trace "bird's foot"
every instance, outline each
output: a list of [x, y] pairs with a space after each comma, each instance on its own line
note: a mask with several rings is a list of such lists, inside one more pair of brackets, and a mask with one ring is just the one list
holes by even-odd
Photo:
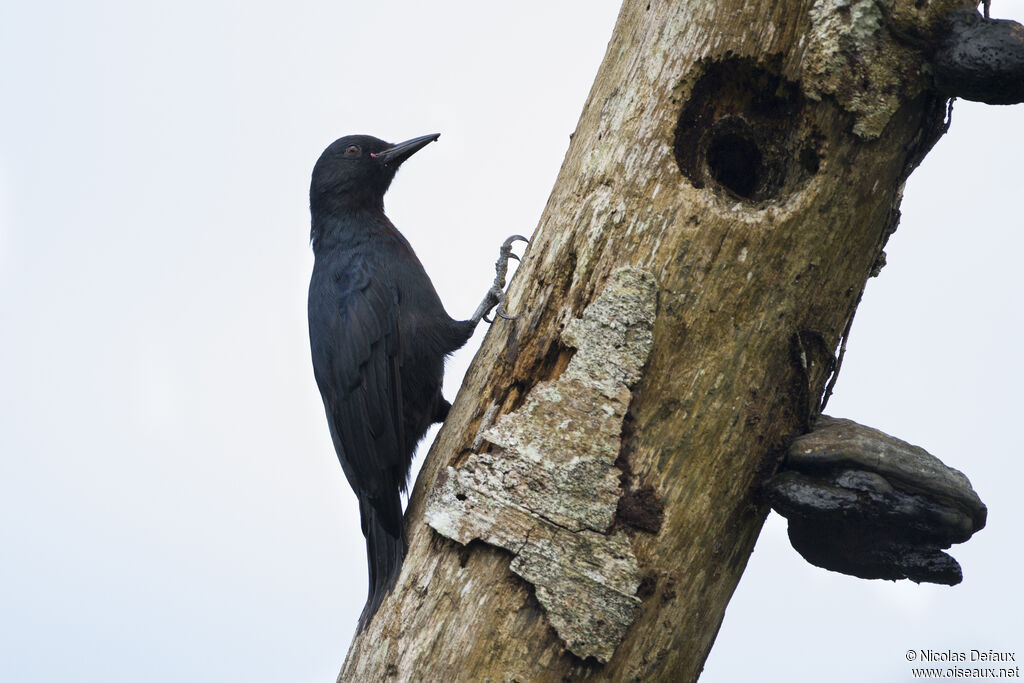
[[[512, 235], [502, 243], [498, 259], [495, 264], [496, 275], [490, 288], [471, 318], [472, 322], [477, 323], [481, 320], [491, 323], [497, 318], [511, 320], [515, 318], [508, 315], [505, 309], [506, 296], [504, 290], [509, 259], [521, 260], [512, 250], [512, 246], [516, 241], [530, 242], [527, 238], [520, 235]], [[494, 318], [488, 318], [487, 314], [494, 308]]]

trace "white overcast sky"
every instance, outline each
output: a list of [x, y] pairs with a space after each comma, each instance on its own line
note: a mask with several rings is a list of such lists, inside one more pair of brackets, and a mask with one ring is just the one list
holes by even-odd
[[[14, 2], [0, 12], [0, 561], [0, 680], [11, 683], [88, 682], [333, 682], [366, 594], [364, 549], [354, 500], [333, 453], [308, 357], [304, 293], [310, 270], [307, 191], [310, 169], [323, 147], [345, 133], [366, 132], [392, 141], [438, 131], [442, 137], [405, 166], [387, 198], [388, 213], [413, 243], [452, 315], [468, 316], [490, 280], [496, 246], [506, 235], [534, 230], [610, 35], [619, 3], [613, 0], [496, 3], [462, 2]], [[788, 546], [783, 519], [771, 516], [728, 612], [702, 681], [858, 682], [911, 680], [906, 650], [1009, 650], [1023, 658], [1021, 385], [1024, 109], [957, 103], [951, 130], [908, 183], [902, 224], [888, 247], [889, 265], [869, 285], [856, 320], [844, 369], [829, 412], [869, 424], [918, 444], [968, 474], [989, 509], [989, 527], [954, 551], [966, 580], [956, 588], [857, 580], [810, 567]], [[446, 394], [452, 399], [481, 335], [449, 363]], [[994, 14], [1024, 20], [1024, 0], [996, 0]]]

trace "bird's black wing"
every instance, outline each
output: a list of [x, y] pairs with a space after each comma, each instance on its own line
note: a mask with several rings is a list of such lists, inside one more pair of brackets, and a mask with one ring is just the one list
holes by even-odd
[[310, 294], [310, 326], [314, 371], [324, 402], [333, 441], [344, 471], [362, 505], [370, 503], [380, 523], [396, 538], [402, 535], [401, 509], [398, 492], [406, 477], [405, 448], [402, 421], [402, 394], [399, 369], [400, 348], [398, 291], [385, 272], [375, 271], [370, 261], [355, 251], [337, 255], [314, 279]]

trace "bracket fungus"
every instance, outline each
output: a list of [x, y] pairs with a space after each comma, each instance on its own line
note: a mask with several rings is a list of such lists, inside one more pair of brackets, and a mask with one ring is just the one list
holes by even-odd
[[936, 85], [942, 92], [964, 99], [992, 104], [1014, 104], [1024, 102], [1024, 26], [1012, 20], [991, 19], [984, 17], [975, 10], [957, 10], [946, 17], [946, 34], [932, 58]]
[[959, 563], [942, 550], [965, 541], [985, 525], [987, 511], [965, 475], [949, 467], [923, 449], [853, 421], [820, 416], [813, 431], [793, 440], [784, 469], [767, 483], [767, 497], [773, 508], [789, 520], [789, 537], [794, 548], [811, 564], [861, 578], [894, 580], [908, 578], [913, 581], [955, 585], [963, 579]]

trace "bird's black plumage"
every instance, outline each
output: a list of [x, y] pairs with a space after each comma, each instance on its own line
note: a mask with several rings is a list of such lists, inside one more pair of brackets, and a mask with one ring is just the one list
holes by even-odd
[[397, 577], [406, 551], [400, 495], [404, 490], [415, 446], [432, 423], [445, 419], [449, 406], [441, 392], [444, 357], [462, 346], [471, 335], [478, 320], [455, 321], [446, 312], [430, 280], [406, 239], [383, 213], [383, 197], [401, 162], [439, 136], [430, 135], [394, 145], [366, 135], [343, 136], [326, 148], [314, 167], [310, 191], [311, 239], [315, 257], [308, 302], [309, 331], [314, 374], [321, 393], [333, 442], [344, 472], [359, 501], [362, 529], [366, 540], [369, 571], [369, 596], [359, 624], [366, 624]]

